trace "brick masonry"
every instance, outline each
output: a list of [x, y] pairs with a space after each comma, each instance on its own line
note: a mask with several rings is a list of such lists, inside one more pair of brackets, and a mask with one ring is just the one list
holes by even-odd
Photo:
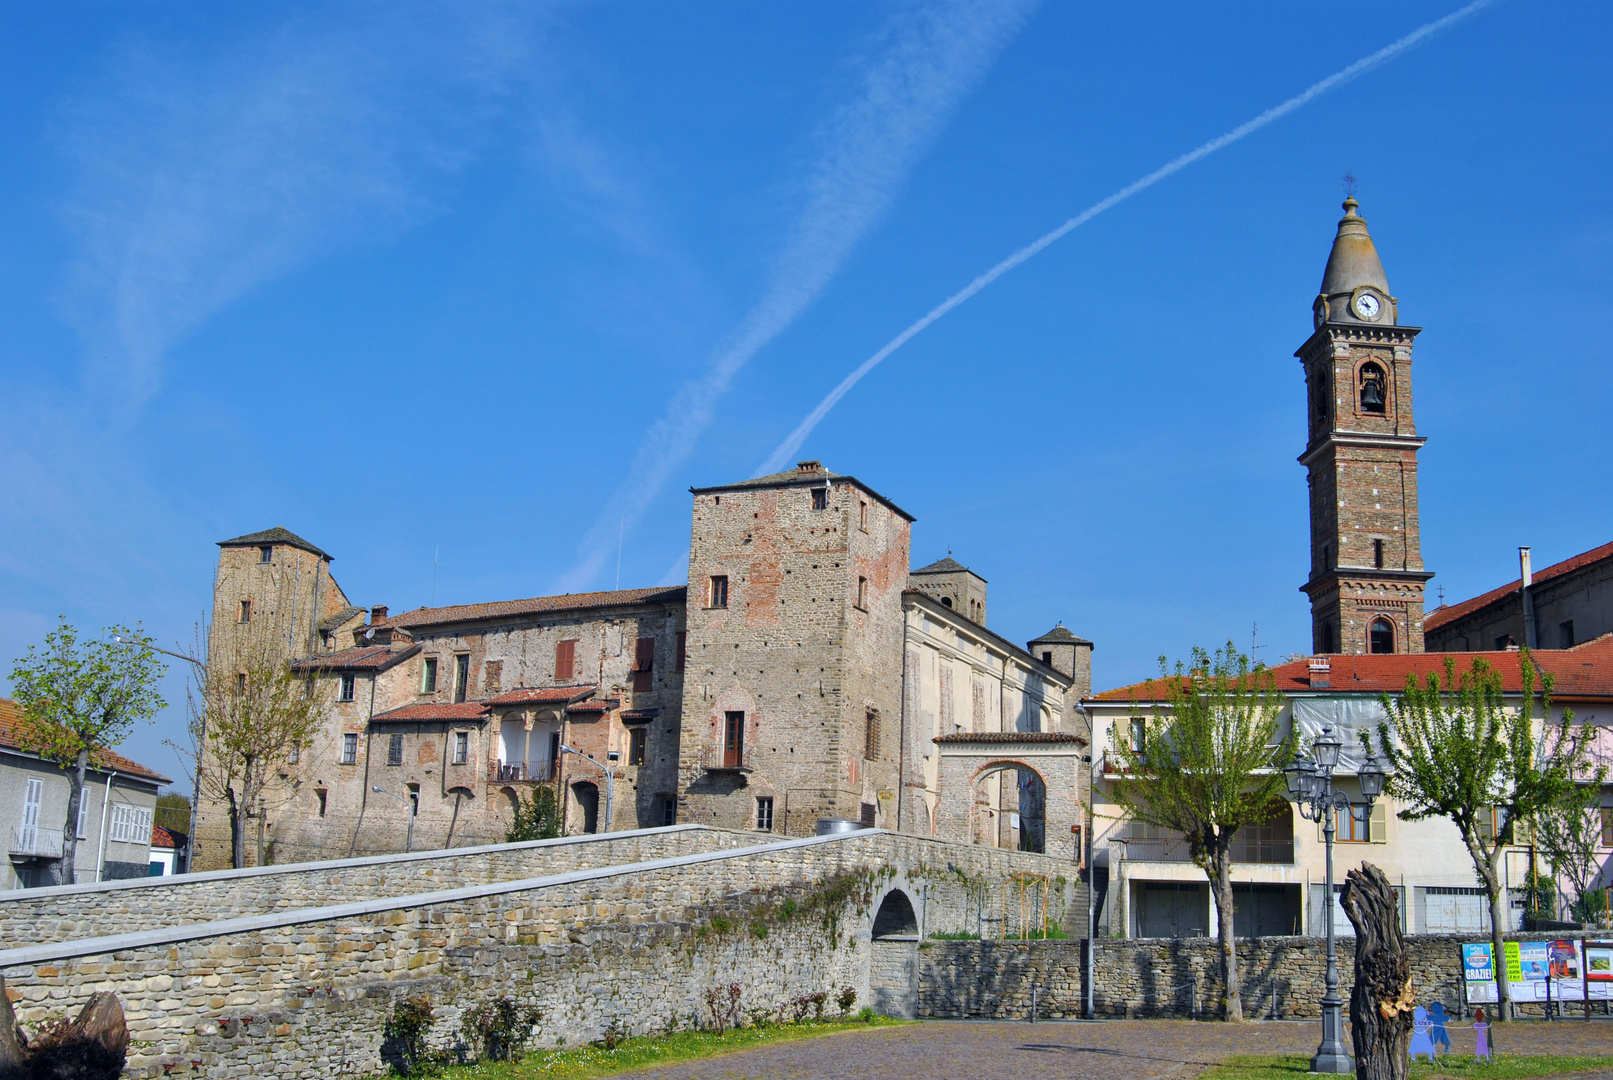
[[[407, 896], [260, 914], [242, 918], [0, 951], [0, 968], [24, 1025], [78, 1009], [96, 990], [114, 991], [123, 1002], [132, 1032], [129, 1076], [249, 1076], [323, 1077], [337, 1073], [375, 1074], [382, 1070], [380, 1029], [395, 999], [415, 992], [431, 994], [442, 1018], [432, 1037], [450, 1042], [465, 1008], [504, 994], [543, 1011], [538, 1037], [544, 1045], [597, 1038], [610, 1024], [635, 1033], [681, 1027], [704, 1020], [706, 989], [739, 982], [745, 1012], [778, 1012], [803, 993], [854, 986], [860, 1003], [904, 973], [887, 962], [870, 973], [874, 915], [894, 888], [911, 896], [922, 927], [955, 931], [979, 924], [984, 899], [1017, 873], [1056, 874], [1062, 865], [1047, 857], [868, 831], [840, 837], [815, 838]], [[144, 893], [149, 911], [161, 911], [160, 893]], [[787, 898], [798, 900], [794, 919], [781, 915]]]

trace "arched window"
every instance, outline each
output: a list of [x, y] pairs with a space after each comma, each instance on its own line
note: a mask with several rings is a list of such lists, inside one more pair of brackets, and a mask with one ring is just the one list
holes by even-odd
[[1314, 409], [1318, 427], [1326, 426], [1329, 420], [1330, 413], [1329, 404], [1329, 380], [1325, 371], [1318, 368], [1316, 376], [1314, 392]]
[[1388, 619], [1378, 618], [1371, 623], [1369, 629], [1369, 651], [1373, 654], [1392, 654], [1395, 650], [1393, 625]]
[[1361, 367], [1359, 378], [1359, 397], [1361, 411], [1368, 413], [1384, 414], [1386, 410], [1386, 383], [1384, 370], [1378, 363], [1369, 361]]

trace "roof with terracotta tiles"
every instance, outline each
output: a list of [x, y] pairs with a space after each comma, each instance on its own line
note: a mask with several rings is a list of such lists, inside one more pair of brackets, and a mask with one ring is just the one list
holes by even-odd
[[487, 705], [508, 705], [554, 703], [567, 703], [582, 700], [592, 695], [598, 687], [592, 685], [575, 685], [571, 686], [544, 688], [517, 688], [507, 691], [487, 700]]
[[152, 848], [178, 848], [178, 843], [173, 833], [169, 830], [159, 825], [153, 825], [151, 844]]
[[[1442, 672], [1447, 658], [1453, 662], [1458, 676], [1470, 669], [1474, 659], [1479, 657], [1501, 674], [1504, 690], [1512, 694], [1522, 692], [1521, 651], [1472, 652], [1310, 657], [1294, 660], [1271, 669], [1278, 689], [1285, 693], [1369, 694], [1396, 693], [1404, 690], [1408, 676], [1422, 677]], [[1531, 653], [1536, 669], [1554, 676], [1554, 700], [1565, 702], [1613, 699], [1613, 633], [1565, 650], [1536, 650]], [[1164, 701], [1174, 676], [1101, 692], [1088, 699], [1095, 702]], [[1324, 658], [1329, 663], [1326, 688], [1313, 684], [1311, 663]]]
[[376, 714], [371, 718], [372, 722], [393, 721], [475, 720], [484, 718], [487, 712], [487, 702], [461, 702], [457, 703], [427, 703], [411, 704]]
[[[1520, 578], [1510, 583], [1457, 604], [1439, 607], [1426, 614], [1424, 621], [1425, 632], [1447, 624], [1521, 592], [1522, 582]], [[1613, 541], [1532, 573], [1532, 580], [1535, 585], [1613, 557]]]
[[567, 711], [573, 713], [606, 713], [620, 704], [618, 699], [605, 699], [603, 700], [585, 701], [572, 704], [567, 707]]
[[292, 670], [300, 672], [323, 670], [350, 670], [383, 671], [419, 652], [422, 646], [416, 642], [403, 648], [395, 649], [387, 645], [357, 646], [299, 659], [292, 663]]
[[688, 590], [685, 586], [657, 587], [570, 594], [432, 608], [424, 607], [390, 617], [379, 625], [384, 628], [411, 628], [514, 617], [625, 606], [656, 604], [683, 604]]
[[218, 546], [269, 546], [281, 544], [300, 548], [332, 562], [334, 558], [316, 546], [282, 527], [277, 526], [270, 529], [248, 534], [227, 540], [218, 542]]
[[[131, 776], [163, 783], [171, 783], [171, 779], [110, 750], [98, 750], [91, 755], [91, 766], [103, 771], [113, 771], [121, 775]], [[0, 698], [0, 747], [32, 755], [33, 751], [25, 749], [21, 732], [22, 716], [20, 707], [13, 700]]]

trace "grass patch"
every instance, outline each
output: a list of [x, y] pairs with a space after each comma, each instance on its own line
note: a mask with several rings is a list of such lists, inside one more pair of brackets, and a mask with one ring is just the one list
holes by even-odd
[[[1435, 1080], [1442, 1077], [1452, 1077], [1458, 1080], [1501, 1080], [1613, 1069], [1613, 1056], [1563, 1056], [1505, 1055], [1492, 1062], [1482, 1062], [1468, 1055], [1440, 1056], [1434, 1064], [1423, 1060], [1411, 1063], [1409, 1080]], [[1308, 1075], [1309, 1058], [1305, 1056], [1270, 1056], [1234, 1055], [1202, 1074], [1200, 1080], [1291, 1080]]]
[[482, 1063], [471, 1066], [446, 1068], [440, 1075], [449, 1080], [586, 1080], [634, 1069], [712, 1057], [770, 1044], [807, 1039], [836, 1033], [909, 1023], [870, 1014], [866, 1016], [834, 1020], [793, 1022], [728, 1030], [721, 1035], [708, 1031], [694, 1031], [626, 1039], [611, 1050], [600, 1045], [544, 1050], [531, 1053], [519, 1063]]
[[955, 932], [931, 932], [928, 936], [930, 940], [947, 941], [979, 940], [980, 936], [978, 933], [963, 931]]

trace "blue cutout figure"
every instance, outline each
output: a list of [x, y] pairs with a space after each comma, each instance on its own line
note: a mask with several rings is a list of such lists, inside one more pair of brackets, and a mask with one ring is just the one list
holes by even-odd
[[1448, 1018], [1442, 1003], [1436, 1002], [1429, 1007], [1430, 1020], [1429, 1033], [1431, 1042], [1436, 1048], [1442, 1046], [1444, 1053], [1448, 1054], [1452, 1052], [1452, 1045], [1446, 1027], [1446, 1022]]
[[1423, 1006], [1416, 1006], [1414, 1014], [1413, 1034], [1409, 1049], [1409, 1057], [1411, 1061], [1417, 1060], [1419, 1054], [1426, 1054], [1431, 1063], [1435, 1055], [1433, 1042], [1429, 1034], [1429, 1023], [1428, 1012]]

